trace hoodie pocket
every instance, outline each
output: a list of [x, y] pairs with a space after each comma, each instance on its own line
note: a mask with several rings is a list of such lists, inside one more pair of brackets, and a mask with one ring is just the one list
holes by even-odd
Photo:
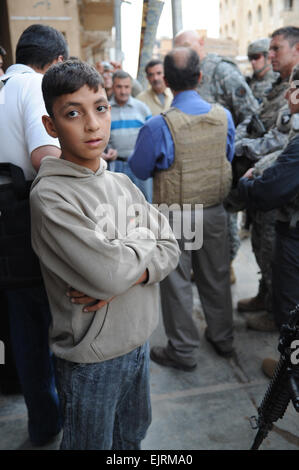
[[98, 345], [98, 340], [100, 336], [104, 326], [106, 322], [109, 309], [110, 303], [108, 303], [106, 309], [105, 315], [100, 329], [94, 340], [91, 344], [91, 347], [97, 356], [100, 360], [105, 360], [105, 357]]

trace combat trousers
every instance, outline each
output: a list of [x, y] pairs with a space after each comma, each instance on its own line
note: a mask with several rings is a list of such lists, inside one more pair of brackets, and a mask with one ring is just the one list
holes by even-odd
[[216, 343], [224, 341], [233, 342], [233, 330], [232, 303], [230, 285], [230, 268], [228, 231], [227, 220], [227, 214], [222, 205], [218, 205], [203, 210], [203, 247], [197, 250], [190, 251], [184, 250], [184, 239], [177, 240], [182, 251], [177, 269], [172, 272], [160, 283], [163, 320], [166, 334], [168, 338], [167, 351], [168, 355], [174, 359], [187, 365], [193, 365], [196, 361], [196, 350], [199, 345], [199, 332], [192, 315], [193, 309], [193, 299], [191, 279], [191, 267], [193, 268], [194, 276], [209, 331], [210, 338]]
[[227, 212], [228, 222], [229, 244], [230, 242], [230, 261], [233, 262], [233, 261], [236, 257], [241, 244], [239, 233], [238, 224], [238, 213], [231, 213]]
[[275, 227], [276, 209], [268, 212], [254, 211], [250, 211], [250, 215], [252, 219], [251, 241], [254, 254], [261, 273], [260, 288], [260, 293], [265, 297], [266, 309], [268, 312], [272, 312], [272, 271], [273, 253], [275, 237]]

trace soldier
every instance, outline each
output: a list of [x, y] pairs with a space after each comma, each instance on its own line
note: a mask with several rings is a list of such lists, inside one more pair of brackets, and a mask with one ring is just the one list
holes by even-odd
[[[236, 126], [240, 123], [247, 117], [252, 115], [258, 108], [258, 102], [254, 97], [244, 77], [237, 66], [231, 59], [214, 54], [206, 53], [204, 45], [204, 38], [200, 37], [196, 31], [184, 31], [177, 34], [175, 38], [175, 46], [186, 46], [190, 47], [196, 51], [200, 58], [202, 75], [202, 79], [197, 88], [197, 90], [202, 98], [209, 103], [219, 103], [228, 109], [232, 115]], [[228, 217], [230, 244], [231, 278], [231, 283], [235, 283], [235, 277], [232, 264], [240, 245], [240, 241], [237, 224], [237, 214], [229, 214]]]
[[[273, 313], [278, 329], [287, 320], [289, 312], [299, 303], [298, 285], [299, 277], [299, 180], [297, 167], [299, 163], [299, 107], [298, 103], [299, 63], [293, 70], [286, 96], [288, 100], [290, 112], [292, 114], [290, 131], [287, 144], [278, 157], [273, 155], [262, 159], [263, 169], [259, 169], [260, 174], [257, 178], [257, 171], [249, 170], [239, 182], [240, 198], [246, 201], [248, 205], [264, 210], [277, 208], [276, 217], [276, 235], [275, 248], [273, 254], [273, 271], [272, 275], [273, 287]], [[278, 362], [268, 358], [263, 361], [263, 371], [271, 377]]]
[[254, 95], [260, 104], [262, 102], [266, 91], [270, 90], [272, 88], [272, 84], [278, 79], [279, 75], [273, 71], [271, 63], [268, 55], [270, 42], [270, 39], [266, 38], [262, 39], [259, 39], [251, 43], [248, 47], [248, 58], [250, 62], [253, 69], [253, 73], [252, 77], [248, 77], [247, 81]]
[[[272, 63], [273, 70], [280, 73], [280, 76], [266, 96], [259, 110], [258, 115], [251, 120], [247, 118], [237, 129], [236, 156], [245, 156], [254, 163], [275, 152], [281, 151], [287, 143], [290, 123], [290, 115], [285, 100], [285, 94], [292, 69], [295, 64], [299, 62], [299, 28], [290, 26], [276, 30], [272, 35], [269, 52], [269, 56]], [[260, 282], [258, 294], [254, 298], [243, 299], [238, 302], [238, 311], [243, 312], [247, 311], [254, 312], [265, 309], [266, 313], [261, 317], [252, 318], [247, 321], [247, 326], [258, 331], [272, 331], [277, 328], [272, 315], [272, 257], [275, 234], [275, 217], [276, 211], [264, 212], [260, 211], [256, 208], [251, 208], [250, 212], [252, 224], [252, 247], [262, 275]], [[265, 162], [261, 161], [257, 166], [257, 170]]]

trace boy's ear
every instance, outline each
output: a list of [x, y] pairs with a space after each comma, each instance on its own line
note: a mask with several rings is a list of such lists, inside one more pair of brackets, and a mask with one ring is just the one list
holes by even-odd
[[43, 115], [42, 117], [42, 121], [45, 128], [48, 134], [52, 137], [57, 138], [57, 134], [55, 125], [53, 119], [47, 115]]

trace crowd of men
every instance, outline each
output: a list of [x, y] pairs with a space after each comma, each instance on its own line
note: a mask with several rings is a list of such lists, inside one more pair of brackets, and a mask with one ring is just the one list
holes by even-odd
[[[166, 345], [153, 347], [150, 352], [151, 359], [160, 365], [190, 372], [196, 368], [199, 333], [193, 317], [192, 281], [196, 284], [207, 326], [204, 337], [221, 357], [235, 357], [231, 284], [234, 280], [233, 263], [240, 246], [238, 214], [243, 213], [242, 221], [251, 238], [252, 247], [260, 272], [259, 290], [254, 298], [238, 300], [238, 312], [265, 312], [247, 319], [247, 326], [257, 331], [279, 332], [289, 313], [299, 302], [299, 180], [295, 170], [299, 160], [299, 107], [295, 96], [299, 87], [299, 28], [291, 26], [275, 30], [270, 38], [259, 39], [248, 46], [248, 57], [254, 73], [246, 78], [231, 59], [206, 52], [203, 38], [194, 31], [182, 31], [174, 38], [174, 49], [167, 54], [164, 61], [153, 59], [147, 65], [145, 70], [149, 86], [145, 91], [119, 64], [104, 62], [96, 64], [97, 70], [102, 74], [111, 112], [111, 130], [109, 142], [101, 155], [111, 172], [126, 174], [139, 189], [145, 203], [178, 207], [182, 225], [187, 214], [182, 210], [186, 204], [189, 208], [187, 215], [195, 227], [202, 225], [203, 241], [201, 246], [190, 247], [190, 240], [174, 231], [181, 252], [177, 265], [160, 283], [162, 315], [168, 341]], [[9, 67], [1, 78], [2, 87], [5, 91], [5, 103], [0, 109], [1, 162], [8, 162], [22, 168], [27, 181], [33, 180], [45, 156], [60, 157], [60, 144], [46, 133], [41, 118], [46, 113], [41, 93], [42, 77], [52, 65], [65, 61], [68, 56], [67, 46], [62, 35], [51, 28], [36, 25], [27, 29], [22, 35], [17, 46], [16, 64]], [[48, 330], [51, 318], [46, 292], [43, 285], [17, 289], [6, 288], [0, 293], [10, 322], [10, 339], [19, 379], [28, 410], [30, 440], [37, 445], [42, 445], [59, 432], [62, 425], [55, 384], [52, 357], [48, 347]], [[73, 304], [92, 303], [98, 305], [101, 300], [81, 294], [72, 296]], [[266, 357], [261, 367], [267, 376], [272, 377], [276, 364], [274, 360]], [[0, 184], [6, 184], [7, 172], [0, 175]], [[0, 48], [0, 60], [6, 55], [4, 49]]]

